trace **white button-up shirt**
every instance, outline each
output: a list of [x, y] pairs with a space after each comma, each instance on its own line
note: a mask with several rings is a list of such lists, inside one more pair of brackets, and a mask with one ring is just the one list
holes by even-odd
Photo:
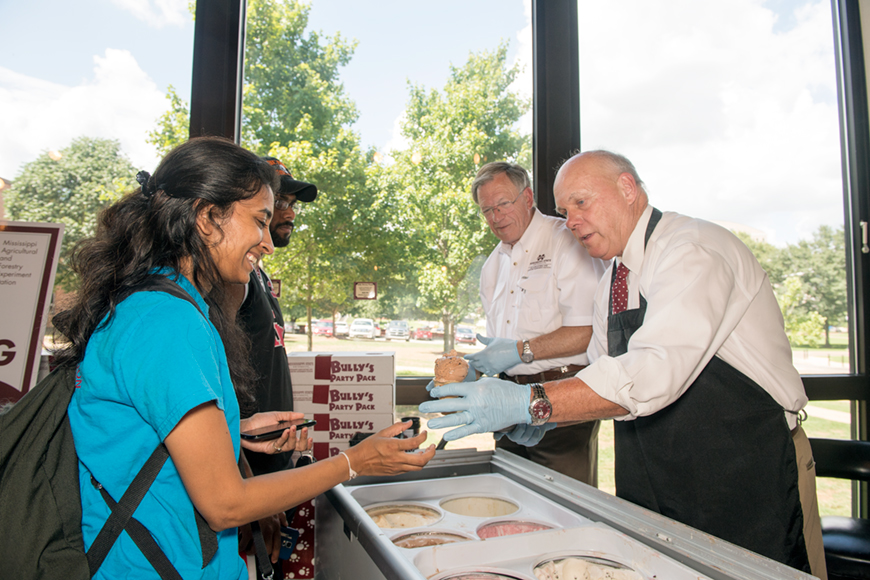
[[792, 352], [784, 330], [783, 318], [767, 275], [748, 248], [735, 236], [721, 226], [671, 212], [664, 213], [644, 250], [644, 236], [652, 211], [648, 205], [630, 237], [622, 258], [628, 269], [628, 309], [638, 308], [641, 293], [648, 302], [643, 324], [630, 339], [627, 353], [614, 358], [607, 355], [607, 323], [611, 275], [609, 269], [596, 291], [593, 337], [587, 352], [593, 364], [576, 374], [599, 395], [629, 410], [628, 419], [653, 414], [678, 399], [699, 375], [714, 355], [762, 386], [785, 410], [790, 429], [797, 425], [796, 413], [808, 403], [799, 373], [792, 364]]
[[[521, 239], [511, 247], [502, 241], [491, 253], [482, 269], [480, 291], [487, 322], [486, 329], [487, 336], [526, 340], [551, 332], [565, 326], [591, 326], [595, 291], [607, 265], [600, 260], [593, 259], [565, 226], [565, 219], [542, 215], [536, 208], [532, 219]], [[532, 374], [571, 364], [587, 365], [586, 352], [574, 356], [534, 361], [529, 364], [519, 364], [505, 371], [510, 375]]]

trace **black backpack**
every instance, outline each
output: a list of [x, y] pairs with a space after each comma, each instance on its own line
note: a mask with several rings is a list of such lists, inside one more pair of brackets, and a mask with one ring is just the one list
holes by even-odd
[[[3, 577], [19, 579], [54, 579], [75, 580], [92, 578], [121, 532], [126, 530], [163, 580], [180, 580], [180, 576], [144, 526], [131, 516], [168, 457], [168, 452], [162, 442], [155, 450], [117, 503], [92, 477], [92, 482], [113, 511], [89, 550], [85, 553], [81, 523], [82, 516], [77, 455], [67, 413], [67, 409], [75, 389], [75, 367], [55, 369], [0, 418], [0, 526], [3, 536], [0, 546], [0, 567]], [[163, 276], [156, 276], [132, 291], [163, 291], [196, 304], [189, 294], [176, 284]], [[217, 551], [217, 539], [199, 513], [195, 513], [202, 548], [203, 568]]]

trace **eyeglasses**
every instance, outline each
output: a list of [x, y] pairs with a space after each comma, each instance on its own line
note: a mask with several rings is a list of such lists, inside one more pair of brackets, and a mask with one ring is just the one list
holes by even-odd
[[509, 209], [522, 195], [525, 190], [523, 190], [511, 201], [504, 201], [493, 206], [485, 208], [481, 207], [479, 209], [480, 214], [487, 220], [492, 220], [497, 215], [504, 215]]
[[301, 206], [297, 206], [297, 202], [296, 198], [291, 201], [280, 197], [276, 197], [274, 204], [275, 209], [279, 211], [284, 211], [288, 209], [292, 209], [295, 213], [299, 213]]

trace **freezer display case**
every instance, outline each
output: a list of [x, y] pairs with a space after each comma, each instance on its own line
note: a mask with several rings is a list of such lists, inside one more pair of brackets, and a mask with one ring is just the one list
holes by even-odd
[[442, 450], [422, 471], [391, 478], [360, 478], [333, 489], [316, 499], [315, 565], [316, 579], [544, 580], [583, 579], [641, 580], [810, 579], [806, 574], [639, 507], [504, 451]]

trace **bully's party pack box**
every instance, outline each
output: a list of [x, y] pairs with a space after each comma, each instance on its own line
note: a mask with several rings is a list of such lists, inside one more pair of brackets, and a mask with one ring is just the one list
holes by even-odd
[[294, 386], [299, 385], [329, 384], [336, 385], [395, 385], [395, 354], [391, 352], [290, 352], [288, 356], [288, 364]]
[[288, 354], [288, 363], [292, 379], [294, 409], [318, 422], [310, 433], [315, 442], [345, 449], [355, 433], [372, 433], [380, 431], [393, 423], [395, 396], [395, 355], [391, 352], [302, 352]]

